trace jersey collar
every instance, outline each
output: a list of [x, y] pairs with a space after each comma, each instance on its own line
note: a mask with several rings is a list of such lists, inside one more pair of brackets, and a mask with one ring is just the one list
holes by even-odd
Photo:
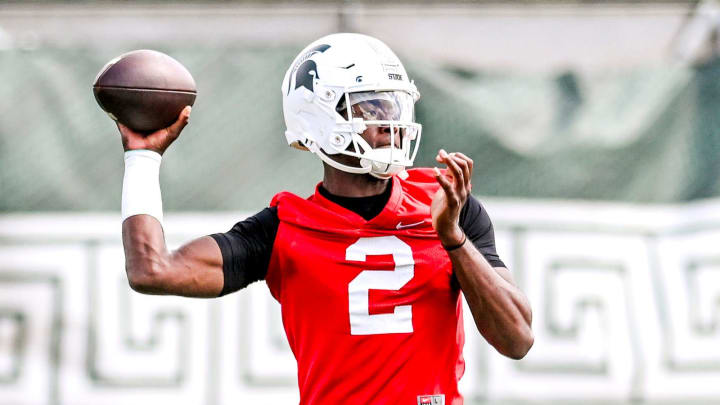
[[403, 195], [402, 185], [396, 175], [390, 178], [392, 182], [392, 188], [390, 196], [382, 211], [376, 216], [370, 220], [366, 220], [358, 214], [324, 197], [319, 191], [322, 181], [316, 185], [315, 192], [311, 198], [314, 202], [335, 213], [342, 216], [347, 220], [358, 226], [370, 228], [378, 228], [385, 229], [389, 227], [395, 227], [397, 220], [397, 209], [402, 199]]

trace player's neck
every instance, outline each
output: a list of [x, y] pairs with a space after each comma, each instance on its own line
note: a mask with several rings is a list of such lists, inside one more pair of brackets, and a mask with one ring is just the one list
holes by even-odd
[[367, 197], [381, 194], [386, 190], [389, 179], [379, 179], [367, 174], [358, 174], [348, 173], [331, 167], [326, 164], [324, 170], [323, 187], [330, 193], [337, 196], [348, 197]]

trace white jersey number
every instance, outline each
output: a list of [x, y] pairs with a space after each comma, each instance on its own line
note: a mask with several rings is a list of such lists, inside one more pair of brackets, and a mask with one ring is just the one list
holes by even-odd
[[349, 316], [352, 335], [362, 335], [400, 333], [413, 333], [411, 305], [405, 305], [394, 307], [394, 313], [369, 315], [369, 289], [390, 290], [399, 290], [414, 277], [414, 262], [410, 246], [394, 236], [360, 238], [357, 242], [348, 247], [346, 251], [346, 261], [365, 261], [368, 255], [392, 255], [395, 263], [394, 271], [368, 269], [359, 273], [348, 285], [349, 301]]

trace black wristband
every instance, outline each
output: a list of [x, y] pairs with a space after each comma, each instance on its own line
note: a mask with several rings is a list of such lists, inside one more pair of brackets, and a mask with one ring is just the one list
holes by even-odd
[[458, 244], [450, 246], [447, 246], [441, 243], [442, 247], [447, 251], [452, 251], [457, 249], [461, 247], [466, 243], [467, 239], [467, 237], [465, 233], [463, 231], [463, 237], [462, 241]]

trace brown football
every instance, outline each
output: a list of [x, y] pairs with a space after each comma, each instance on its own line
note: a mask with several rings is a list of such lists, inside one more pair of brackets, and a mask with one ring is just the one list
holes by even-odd
[[187, 69], [179, 62], [166, 54], [151, 50], [137, 50], [122, 55], [108, 62], [98, 74], [93, 85], [94, 96], [99, 105], [113, 119], [139, 132], [148, 133], [164, 128], [175, 122], [183, 108], [194, 103], [197, 94], [195, 81]]

